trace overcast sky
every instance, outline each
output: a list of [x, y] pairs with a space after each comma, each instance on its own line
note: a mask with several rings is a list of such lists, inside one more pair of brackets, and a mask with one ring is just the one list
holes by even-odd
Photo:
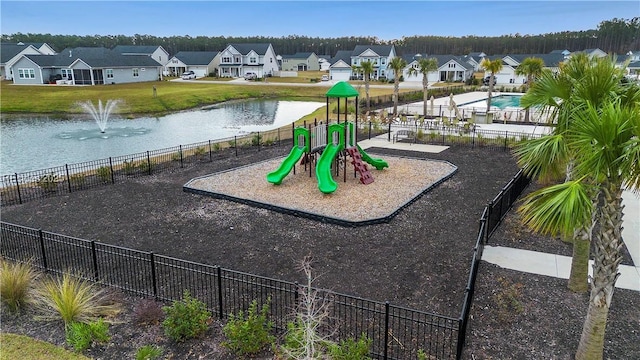
[[466, 35], [497, 36], [517, 33], [535, 35], [556, 32], [596, 29], [600, 22], [617, 18], [629, 19], [640, 16], [640, 1], [450, 1], [332, 1], [162, 1], [2, 1], [0, 3], [0, 29], [2, 34], [25, 33], [42, 33], [76, 35], [124, 35], [145, 34], [157, 36], [262, 36], [281, 37], [291, 35], [302, 35], [314, 37], [374, 36], [382, 40], [400, 39], [404, 36], [428, 35], [461, 37]]

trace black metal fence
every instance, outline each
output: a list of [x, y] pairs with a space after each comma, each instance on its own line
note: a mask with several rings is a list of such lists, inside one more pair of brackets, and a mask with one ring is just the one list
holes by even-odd
[[[270, 317], [278, 331], [285, 331], [287, 322], [292, 320], [299, 298], [299, 293], [304, 287], [294, 283], [254, 275], [141, 251], [75, 238], [2, 222], [0, 226], [2, 238], [0, 253], [4, 258], [24, 262], [29, 261], [35, 266], [52, 273], [62, 273], [72, 269], [73, 273], [83, 278], [140, 295], [166, 301], [180, 300], [185, 289], [202, 302], [220, 319], [227, 318], [232, 313], [247, 309], [254, 299], [261, 305], [270, 300]], [[371, 356], [378, 359], [415, 359], [420, 349], [434, 358], [443, 359], [455, 359], [456, 355], [459, 323], [458, 319], [396, 306], [385, 302], [379, 302], [318, 289], [321, 296], [331, 300], [331, 313], [326, 327], [333, 330], [334, 339], [357, 338], [364, 334], [372, 340]]]
[[479, 229], [474, 248], [468, 280], [465, 288], [463, 305], [461, 315], [459, 321], [457, 349], [456, 359], [461, 359], [466, 335], [466, 331], [474, 293], [478, 269], [485, 245], [513, 205], [524, 190], [530, 183], [530, 178], [527, 177], [521, 169], [501, 190], [496, 196], [485, 208], [481, 216], [479, 223]]
[[272, 131], [253, 133], [247, 135], [183, 145], [97, 160], [60, 166], [3, 176], [0, 180], [0, 206], [19, 204], [30, 201], [115, 183], [122, 179], [147, 175], [168, 171], [196, 162], [211, 162], [218, 158], [221, 150], [231, 148], [236, 156], [240, 153], [259, 151], [262, 146], [279, 145], [281, 140], [292, 138], [292, 132], [285, 128], [279, 128]]

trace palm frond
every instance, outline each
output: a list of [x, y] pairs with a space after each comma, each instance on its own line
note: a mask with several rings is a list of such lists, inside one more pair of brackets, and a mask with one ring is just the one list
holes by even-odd
[[543, 234], [556, 235], [561, 234], [569, 236], [579, 226], [585, 225], [591, 220], [591, 216], [593, 209], [593, 203], [590, 196], [589, 185], [583, 182], [584, 178], [579, 179], [547, 187], [532, 193], [525, 197], [521, 206], [518, 211], [523, 215], [523, 223], [535, 231]]
[[559, 135], [548, 135], [540, 138], [527, 140], [521, 143], [515, 148], [514, 153], [516, 155], [518, 164], [524, 171], [527, 176], [537, 178], [557, 177], [562, 173], [569, 159], [569, 153], [564, 136]]

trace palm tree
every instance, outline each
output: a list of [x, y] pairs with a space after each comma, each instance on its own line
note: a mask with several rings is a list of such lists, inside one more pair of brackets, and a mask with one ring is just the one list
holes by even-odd
[[494, 84], [495, 74], [502, 70], [503, 66], [501, 59], [497, 59], [492, 61], [487, 58], [484, 58], [480, 65], [485, 71], [489, 71], [490, 73], [489, 87], [487, 103], [487, 112], [489, 112], [491, 105], [491, 101]]
[[413, 75], [422, 74], [423, 98], [423, 113], [425, 117], [427, 114], [428, 90], [428, 73], [438, 70], [438, 62], [436, 58], [422, 58], [417, 61], [418, 68], [409, 67], [408, 74]]
[[[538, 78], [541, 75], [544, 68], [544, 63], [543, 59], [530, 57], [525, 59], [515, 70], [515, 74], [518, 75], [526, 76], [527, 79], [526, 86], [527, 91], [531, 86], [534, 80]], [[530, 110], [529, 107], [525, 108], [525, 117], [524, 121], [527, 122], [529, 121]]]
[[[611, 95], [619, 92], [621, 74], [609, 59], [590, 59], [584, 53], [573, 57], [561, 66], [561, 70], [557, 75], [545, 70], [522, 99], [521, 104], [527, 108], [533, 106], [545, 108], [557, 122], [552, 136], [526, 142], [515, 151], [520, 164], [531, 177], [557, 178], [565, 168], [565, 181], [571, 181], [574, 177], [572, 169], [575, 165], [575, 149], [568, 148], [566, 142], [566, 133], [581, 102], [587, 100], [596, 107], [611, 99]], [[575, 292], [588, 292], [588, 265], [591, 236], [593, 224], [587, 224], [576, 229], [569, 241], [573, 244], [573, 252], [570, 277], [568, 283], [569, 289]], [[625, 104], [632, 105], [632, 101], [626, 100]]]
[[394, 75], [394, 104], [393, 111], [394, 117], [397, 116], [397, 112], [399, 89], [399, 84], [400, 78], [404, 69], [407, 65], [406, 61], [400, 57], [394, 57], [388, 64], [389, 68], [393, 71]]
[[[522, 146], [529, 150], [519, 153], [531, 155], [535, 152], [548, 155], [552, 158], [562, 158], [564, 152], [569, 153], [575, 162], [572, 171], [572, 180], [536, 191], [525, 198], [524, 204], [520, 209], [523, 215], [523, 221], [537, 231], [545, 233], [570, 235], [578, 228], [584, 227], [593, 229], [594, 260], [593, 275], [589, 305], [575, 359], [601, 359], [603, 355], [604, 339], [607, 317], [618, 276], [618, 266], [622, 259], [622, 214], [621, 196], [623, 187], [636, 191], [640, 189], [640, 87], [634, 84], [622, 85], [618, 76], [611, 79], [612, 70], [616, 70], [614, 61], [610, 59], [589, 60], [584, 74], [572, 89], [570, 120], [564, 123], [562, 132], [544, 136], [545, 140], [539, 140], [537, 149], [531, 142]], [[607, 95], [601, 94], [601, 85], [606, 86], [611, 80], [618, 85]], [[528, 169], [544, 168], [543, 164], [539, 161], [529, 163]]]
[[362, 73], [365, 85], [366, 103], [366, 110], [370, 112], [370, 103], [369, 86], [371, 74], [374, 72], [374, 63], [368, 60], [360, 62], [360, 65], [353, 65], [352, 67], [355, 73]]

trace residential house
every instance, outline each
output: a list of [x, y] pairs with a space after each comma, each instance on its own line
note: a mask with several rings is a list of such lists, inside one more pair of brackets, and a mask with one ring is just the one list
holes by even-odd
[[[391, 60], [397, 56], [394, 45], [356, 45], [354, 49], [350, 51], [342, 50], [337, 52], [336, 56], [332, 59], [329, 71], [331, 80], [340, 80], [361, 79], [362, 75], [352, 71], [353, 66], [360, 66], [361, 62], [369, 61], [373, 63], [373, 72], [370, 79], [393, 79], [393, 73], [388, 71], [388, 65]], [[349, 54], [348, 60], [346, 57], [347, 51]]]
[[13, 80], [13, 66], [16, 61], [20, 59], [22, 55], [30, 54], [35, 55], [41, 54], [46, 55], [52, 55], [56, 53], [47, 43], [24, 43], [21, 42], [17, 43], [0, 43], [0, 79]]
[[554, 51], [548, 54], [513, 54], [488, 56], [487, 58], [491, 60], [502, 59], [503, 68], [497, 73], [494, 76], [497, 85], [523, 85], [527, 81], [526, 76], [520, 75], [516, 75], [516, 68], [527, 58], [539, 58], [543, 60], [545, 68], [555, 72], [559, 71], [560, 62], [561, 63], [566, 60], [568, 55], [562, 51]]
[[174, 76], [179, 76], [186, 71], [193, 71], [196, 75], [196, 77], [204, 77], [216, 73], [220, 60], [220, 53], [216, 51], [181, 51], [171, 58], [165, 67], [166, 72]]
[[113, 48], [114, 51], [123, 55], [145, 55], [149, 56], [160, 64], [164, 66], [168, 63], [170, 59], [170, 55], [162, 46], [144, 45], [118, 45]]
[[319, 70], [322, 71], [329, 71], [331, 64], [331, 58], [333, 58], [329, 55], [318, 55], [319, 66]]
[[292, 55], [281, 55], [281, 71], [316, 71], [320, 70], [319, 57], [313, 52], [299, 52]]
[[481, 71], [481, 69], [480, 65], [482, 61], [482, 60], [488, 55], [483, 52], [472, 52], [462, 57], [462, 60], [468, 63], [473, 66], [474, 71]]
[[218, 75], [222, 77], [242, 77], [248, 73], [255, 73], [258, 78], [271, 75], [279, 69], [275, 51], [270, 43], [247, 43], [245, 44], [229, 44], [220, 54], [220, 62], [218, 66]]
[[112, 84], [138, 82], [155, 81], [159, 79], [161, 72], [161, 66], [153, 59], [146, 55], [123, 55], [109, 49], [101, 47], [81, 47], [77, 48], [69, 48], [56, 55], [22, 55], [14, 66], [17, 75], [13, 79], [15, 84], [48, 84], [52, 78], [61, 77], [61, 81], [69, 84], [84, 85]]
[[341, 81], [346, 81], [350, 80], [352, 75], [351, 58], [352, 50], [339, 50], [330, 62], [329, 76], [330, 80]]
[[[457, 82], [462, 82], [473, 76], [474, 71], [474, 67], [462, 57], [451, 55], [433, 55], [429, 56], [425, 54], [416, 54], [403, 57], [407, 63], [407, 67], [403, 71], [403, 75], [404, 81], [411, 82], [422, 82], [423, 75], [419, 72], [419, 60], [426, 57], [433, 58], [437, 61], [438, 66], [437, 70], [429, 73], [427, 77], [429, 83], [433, 83], [442, 81]], [[417, 74], [409, 75], [409, 68], [418, 70]]]

